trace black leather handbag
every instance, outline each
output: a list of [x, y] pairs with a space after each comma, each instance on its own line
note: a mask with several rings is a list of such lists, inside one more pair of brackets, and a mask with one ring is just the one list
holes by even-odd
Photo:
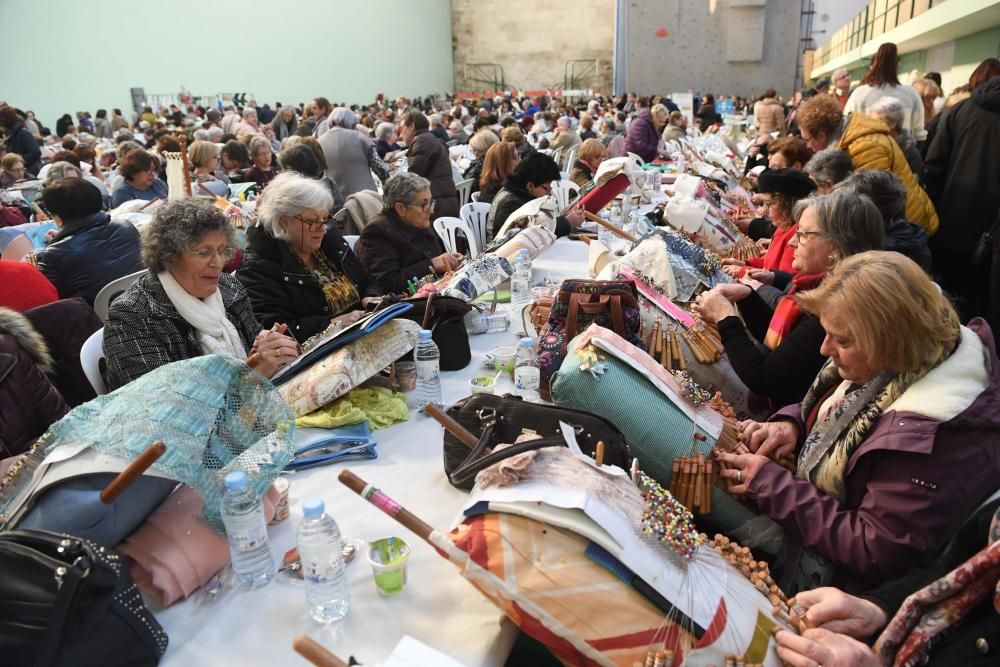
[[166, 650], [167, 635], [146, 607], [123, 559], [112, 550], [72, 536], [37, 530], [13, 530], [0, 535], [0, 664], [29, 667], [140, 667], [156, 665]]
[[[577, 441], [582, 451], [589, 453], [595, 451], [598, 440], [605, 443], [604, 462], [629, 470], [633, 459], [624, 436], [612, 423], [596, 415], [578, 410], [524, 401], [519, 397], [511, 395], [474, 394], [449, 408], [447, 414], [479, 439], [477, 446], [471, 449], [446, 430], [444, 437], [444, 468], [452, 485], [466, 491], [473, 487], [476, 474], [491, 465], [522, 452], [553, 446], [566, 446], [559, 423], [565, 422], [574, 428]], [[538, 432], [540, 438], [514, 445], [495, 453], [491, 451], [499, 443], [514, 443], [524, 428]]]
[[[425, 298], [404, 300], [408, 303], [412, 303], [414, 307], [400, 316], [423, 324], [428, 306], [432, 310], [426, 328], [432, 331], [432, 337], [440, 352], [440, 370], [445, 371], [461, 370], [471, 362], [471, 351], [464, 316], [473, 308], [467, 303], [454, 297], [436, 296], [429, 301]], [[411, 354], [403, 359], [413, 359]]]

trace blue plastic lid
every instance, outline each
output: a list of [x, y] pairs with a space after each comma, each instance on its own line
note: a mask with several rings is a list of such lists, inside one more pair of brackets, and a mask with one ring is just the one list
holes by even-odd
[[323, 515], [325, 508], [324, 501], [320, 498], [310, 498], [305, 501], [303, 505], [303, 513], [306, 518], [318, 518]]
[[430, 340], [432, 337], [432, 331], [424, 329], [419, 332], [419, 339], [424, 340]]
[[533, 347], [535, 342], [529, 337], [524, 337], [520, 339], [519, 346], [522, 347]]
[[244, 489], [248, 483], [248, 479], [246, 473], [242, 471], [235, 471], [228, 474], [225, 478], [225, 484], [227, 489], [237, 491]]

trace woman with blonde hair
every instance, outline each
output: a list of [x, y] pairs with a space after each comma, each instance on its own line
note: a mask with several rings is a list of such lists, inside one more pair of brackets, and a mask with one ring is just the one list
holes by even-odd
[[519, 161], [519, 157], [515, 146], [508, 142], [499, 142], [489, 147], [485, 157], [479, 183], [479, 203], [491, 204], [495, 196], [503, 186], [503, 182], [513, 171]]
[[514, 125], [510, 125], [501, 131], [501, 141], [512, 143], [515, 147], [518, 153], [519, 159], [523, 159], [527, 156], [535, 152], [535, 148], [527, 141], [520, 127]]
[[597, 138], [591, 138], [584, 141], [579, 148], [577, 159], [572, 166], [569, 177], [572, 181], [582, 188], [588, 185], [593, 181], [595, 173], [602, 162], [608, 158], [608, 150]]
[[491, 130], [484, 128], [475, 133], [469, 141], [469, 145], [475, 157], [463, 174], [463, 179], [474, 179], [472, 192], [478, 191], [480, 187], [480, 179], [486, 154], [489, 148], [500, 141], [496, 134]]
[[[953, 305], [916, 263], [896, 252], [864, 252], [841, 260], [819, 287], [796, 297], [800, 306], [818, 318], [826, 333], [821, 352], [829, 358], [801, 403], [780, 410], [766, 423], [745, 422], [742, 437], [752, 453], [720, 455], [726, 469], [720, 475], [736, 483], [731, 492], [744, 495], [785, 530], [778, 570], [794, 573], [786, 593], [832, 582], [851, 593], [895, 577], [926, 563], [981, 503], [1000, 486], [1000, 369], [990, 328], [979, 318], [962, 327]], [[775, 463], [796, 456], [794, 471]]]
[[220, 164], [220, 146], [208, 141], [194, 141], [188, 149], [188, 156], [193, 169], [194, 182], [193, 186], [197, 195], [204, 195], [208, 194], [225, 198], [229, 196], [229, 188], [225, 181], [220, 180], [216, 174]]

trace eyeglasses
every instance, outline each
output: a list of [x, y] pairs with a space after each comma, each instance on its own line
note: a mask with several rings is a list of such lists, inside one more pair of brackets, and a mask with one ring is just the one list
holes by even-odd
[[320, 231], [330, 226], [333, 221], [333, 217], [328, 217], [322, 220], [317, 221], [304, 219], [300, 216], [292, 216], [294, 219], [299, 220], [310, 232]]
[[432, 211], [435, 207], [435, 203], [433, 199], [423, 203], [415, 203], [407, 205], [413, 208], [418, 208], [425, 211]]
[[826, 236], [820, 232], [806, 232], [798, 230], [796, 232], [796, 239], [799, 244], [803, 244], [811, 237], [821, 237]]
[[205, 264], [210, 263], [215, 256], [220, 257], [224, 263], [228, 263], [235, 255], [236, 249], [232, 247], [225, 247], [218, 251], [204, 248], [200, 249], [189, 249], [187, 250]]

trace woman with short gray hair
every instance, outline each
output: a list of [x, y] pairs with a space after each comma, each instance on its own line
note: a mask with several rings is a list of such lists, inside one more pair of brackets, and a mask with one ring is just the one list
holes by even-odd
[[912, 172], [922, 187], [924, 183], [925, 170], [921, 155], [913, 136], [904, 126], [906, 119], [906, 112], [903, 105], [898, 99], [891, 97], [884, 97], [869, 107], [869, 116], [882, 121], [888, 126], [890, 136], [894, 138], [902, 151]]
[[428, 180], [409, 171], [395, 174], [385, 185], [383, 197], [383, 211], [364, 227], [357, 245], [358, 256], [365, 267], [386, 290], [393, 293], [406, 293], [408, 281], [431, 273], [438, 275], [453, 270], [463, 258], [460, 254], [443, 252], [442, 243], [431, 227], [431, 216], [435, 208]]
[[[753, 271], [747, 284], [724, 284], [697, 297], [694, 308], [707, 321], [717, 323], [723, 344], [733, 369], [749, 391], [768, 400], [767, 406], [771, 411], [800, 401], [825, 361], [820, 349], [826, 334], [818, 319], [803, 312], [797, 305], [796, 293], [818, 288], [830, 270], [846, 257], [870, 250], [881, 250], [884, 243], [884, 230], [880, 213], [871, 199], [846, 190], [836, 190], [829, 194], [801, 200], [795, 204], [794, 213], [799, 229], [788, 244], [794, 248], [793, 275], [778, 271]], [[727, 396], [725, 391], [722, 396], [731, 402], [740, 400], [740, 394]]]
[[278, 172], [274, 165], [274, 156], [271, 142], [263, 136], [254, 136], [249, 143], [249, 154], [252, 165], [245, 173], [246, 182], [253, 182], [257, 184], [259, 189], [263, 189], [274, 179]]
[[339, 107], [334, 109], [330, 116], [331, 125], [348, 129], [353, 129], [359, 123], [359, 117], [354, 111], [346, 107]]
[[298, 125], [298, 117], [295, 107], [289, 106], [282, 106], [278, 112], [272, 120], [270, 124], [275, 133], [275, 137], [278, 141], [282, 141], [287, 138], [295, 135]]
[[254, 316], [250, 301], [242, 285], [222, 269], [235, 253], [235, 232], [222, 213], [206, 198], [193, 198], [162, 204], [142, 233], [142, 259], [148, 271], [111, 304], [103, 336], [103, 348], [107, 363], [107, 386], [113, 390], [165, 364], [206, 354], [223, 354], [246, 360], [252, 352], [258, 352], [256, 370], [269, 378], [298, 355], [296, 342], [278, 331], [264, 332]]
[[276, 177], [257, 201], [257, 224], [247, 231], [248, 255], [237, 275], [248, 291], [255, 314], [265, 327], [277, 324], [287, 325], [290, 333], [301, 342], [322, 331], [335, 322], [347, 327], [361, 317], [366, 306], [382, 294], [382, 288], [363, 267], [342, 235], [333, 227], [330, 215], [333, 199], [327, 187], [318, 181], [290, 171]]
[[396, 141], [398, 137], [395, 125], [389, 122], [381, 122], [376, 126], [375, 133], [375, 140], [376, 150], [379, 157], [385, 160], [388, 153], [399, 151], [401, 148]]
[[853, 164], [849, 155], [838, 148], [828, 147], [814, 154], [805, 165], [804, 170], [817, 185], [816, 195], [827, 194], [839, 183], [848, 177], [853, 169]]

